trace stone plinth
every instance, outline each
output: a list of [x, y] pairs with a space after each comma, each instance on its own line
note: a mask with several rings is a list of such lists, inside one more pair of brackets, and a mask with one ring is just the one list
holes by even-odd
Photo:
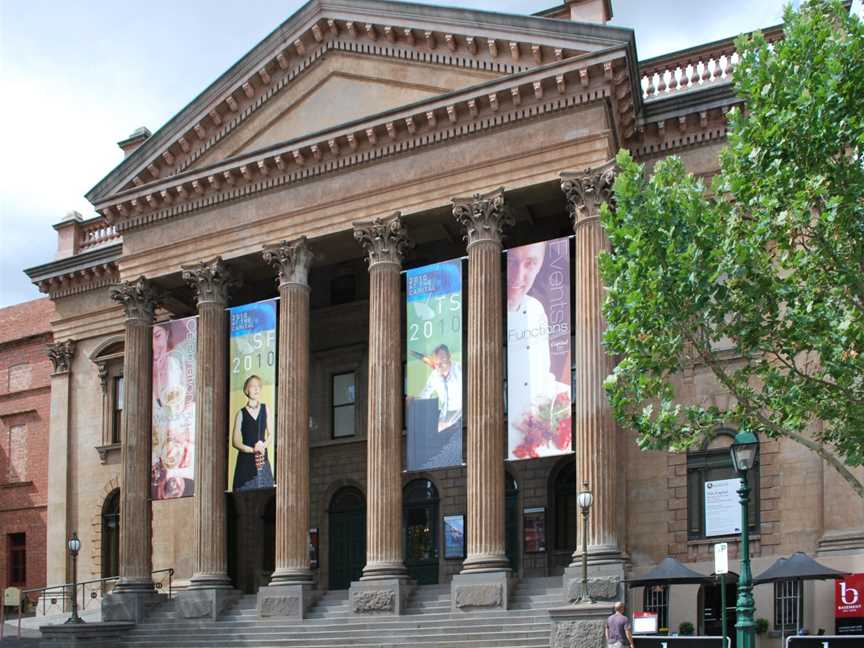
[[313, 584], [297, 583], [282, 583], [278, 584], [259, 588], [257, 595], [257, 614], [259, 618], [277, 618], [290, 621], [302, 621], [307, 611], [317, 601], [318, 593]]
[[148, 609], [158, 605], [161, 599], [155, 590], [148, 591], [122, 590], [118, 591], [116, 587], [113, 592], [104, 596], [101, 601], [102, 621], [140, 623], [146, 618]]
[[349, 599], [352, 613], [356, 615], [373, 615], [396, 616], [402, 614], [407, 600], [414, 588], [413, 582], [406, 578], [383, 578], [379, 579], [364, 579], [352, 583], [349, 592]]
[[509, 570], [499, 571], [457, 574], [453, 578], [451, 584], [451, 613], [474, 612], [483, 610], [508, 609], [511, 579]]
[[[589, 563], [588, 593], [591, 599], [596, 602], [614, 604], [614, 602], [625, 601], [624, 565], [620, 558], [606, 562], [596, 561]], [[577, 567], [571, 565], [565, 569], [563, 581], [565, 596], [565, 603], [572, 603], [582, 598], [582, 573], [581, 566]]]
[[202, 618], [216, 619], [237, 599], [241, 596], [241, 592], [228, 588], [200, 587], [188, 589], [178, 594], [175, 601], [175, 605], [178, 616], [189, 619]]
[[550, 636], [550, 648], [606, 648], [605, 627], [606, 619], [614, 612], [612, 604], [581, 604], [567, 607], [549, 609], [549, 613], [552, 629]]

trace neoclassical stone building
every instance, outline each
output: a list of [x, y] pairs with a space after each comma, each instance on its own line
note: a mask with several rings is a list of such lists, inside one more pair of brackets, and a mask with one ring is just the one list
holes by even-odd
[[[712, 544], [723, 539], [737, 555], [737, 538], [707, 534], [703, 484], [732, 476], [726, 432], [691, 454], [645, 453], [612, 418], [600, 384], [612, 366], [601, 345], [603, 293], [595, 258], [607, 245], [597, 217], [615, 172], [609, 161], [624, 147], [648, 165], [669, 154], [680, 155], [691, 172], [709, 179], [717, 170], [729, 108], [737, 102], [728, 80], [737, 59], [730, 39], [640, 62], [632, 29], [608, 26], [609, 0], [573, 0], [534, 17], [374, 0], [311, 0], [154, 134], [142, 128], [120, 143], [126, 158], [86, 195], [99, 216], [85, 220], [74, 214], [58, 224], [58, 257], [27, 273], [55, 302], [54, 340], [68, 348], [68, 371], [53, 375], [47, 573], [51, 584], [68, 580], [64, 540], [76, 529], [84, 546], [79, 569], [89, 577], [120, 576], [108, 614], [136, 617], [153, 585], [153, 570], [173, 568], [182, 592], [177, 607], [185, 616], [217, 615], [238, 591], [258, 594], [260, 614], [300, 615], [321, 591], [350, 588], [354, 610], [400, 612], [414, 582], [452, 584], [452, 610], [505, 607], [516, 578], [561, 577], [561, 604], [578, 597], [577, 484], [588, 482], [594, 495], [587, 536], [592, 578], [605, 585], [608, 600], [627, 594], [632, 609], [656, 609], [667, 628], [689, 620], [703, 633], [717, 633], [718, 586], [626, 590], [621, 580], [642, 574], [669, 554], [708, 575], [712, 570]], [[573, 454], [506, 462], [503, 248], [568, 236], [572, 238]], [[403, 429], [405, 330], [403, 270], [462, 257], [465, 269], [464, 466], [407, 473]], [[755, 571], [799, 549], [850, 572], [864, 571], [864, 506], [820, 458], [795, 444], [765, 441], [758, 471], [753, 549]], [[275, 489], [229, 493], [228, 307], [279, 297]], [[194, 496], [151, 501], [153, 323], [197, 315], [197, 347]], [[819, 583], [792, 592], [809, 626], [833, 631], [833, 586]], [[698, 365], [679, 380], [694, 400], [724, 400], [723, 392]], [[465, 557], [444, 554], [442, 520], [465, 515]], [[765, 586], [756, 589], [757, 615], [774, 620], [775, 598], [790, 595]]]

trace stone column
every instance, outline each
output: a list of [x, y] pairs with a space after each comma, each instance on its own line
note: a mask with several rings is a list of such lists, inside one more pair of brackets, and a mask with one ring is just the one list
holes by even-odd
[[114, 591], [116, 596], [103, 598], [103, 618], [110, 620], [143, 620], [145, 601], [155, 592], [152, 577], [151, 517], [150, 488], [152, 401], [152, 328], [157, 297], [155, 290], [145, 278], [141, 277], [137, 281], [123, 283], [111, 289], [111, 298], [124, 306], [126, 319], [125, 329], [124, 368], [125, 395], [121, 458], [122, 471], [121, 480], [119, 582]]
[[402, 401], [403, 397], [401, 321], [401, 261], [405, 248], [410, 245], [398, 212], [388, 218], [354, 224], [354, 237], [367, 253], [370, 278], [369, 313], [367, 464], [367, 523], [366, 562], [360, 582], [351, 584], [352, 609], [356, 613], [381, 613], [400, 614], [407, 594], [407, 573], [403, 561], [402, 534]]
[[[47, 584], [52, 585], [69, 582], [69, 560], [66, 542], [71, 536], [68, 501], [70, 488], [69, 451], [71, 385], [71, 367], [76, 344], [72, 339], [47, 345], [47, 353], [52, 363], [50, 419], [48, 455], [48, 475], [47, 538], [46, 562]], [[48, 614], [61, 613], [67, 609], [66, 601], [54, 594], [45, 598], [54, 598], [60, 601], [58, 609], [46, 608]]]
[[308, 555], [308, 530], [310, 525], [309, 400], [309, 309], [310, 293], [308, 274], [313, 256], [304, 237], [291, 242], [285, 241], [264, 250], [263, 259], [277, 270], [280, 296], [279, 325], [279, 348], [276, 441], [280, 458], [276, 465], [276, 529], [275, 570], [269, 587], [260, 588], [258, 594], [258, 616], [281, 616], [301, 618], [312, 601], [314, 582]]
[[[589, 592], [594, 599], [614, 600], [620, 596], [619, 582], [623, 575], [623, 563], [617, 519], [619, 469], [618, 452], [618, 431], [602, 384], [614, 367], [604, 348], [602, 340], [606, 325], [602, 312], [605, 291], [599, 270], [598, 255], [610, 247], [600, 220], [600, 206], [610, 200], [615, 173], [614, 161], [601, 167], [580, 173], [562, 173], [562, 189], [566, 197], [575, 235], [574, 284], [575, 289], [574, 350], [576, 386], [574, 396], [577, 483], [587, 482], [594, 496], [589, 516], [588, 549], [592, 578], [589, 582]], [[578, 525], [579, 543], [565, 578], [575, 580], [568, 585], [568, 597], [572, 600], [578, 598], [581, 560], [581, 525]]]
[[491, 193], [453, 201], [453, 215], [464, 229], [467, 242], [469, 274], [468, 297], [467, 391], [467, 555], [461, 575], [453, 580], [451, 601], [452, 609], [468, 611], [478, 608], [507, 607], [510, 567], [505, 552], [505, 521], [504, 516], [506, 435], [503, 406], [503, 374], [504, 352], [503, 342], [502, 229], [514, 222], [504, 203], [503, 188]]
[[189, 588], [178, 597], [178, 612], [186, 618], [218, 616], [234, 595], [227, 571], [226, 512], [228, 426], [227, 421], [227, 361], [228, 327], [226, 310], [229, 290], [234, 278], [220, 257], [211, 261], [183, 268], [183, 279], [196, 290], [198, 311], [198, 327], [196, 393], [196, 430], [194, 543], [195, 551], [195, 567]]

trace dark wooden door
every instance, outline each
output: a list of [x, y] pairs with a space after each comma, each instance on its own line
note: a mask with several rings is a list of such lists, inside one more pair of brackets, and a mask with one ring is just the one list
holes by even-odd
[[405, 563], [408, 573], [420, 585], [439, 584], [439, 556], [438, 509], [439, 501], [437, 489], [430, 480], [421, 479], [410, 482], [405, 488], [403, 496], [403, 516]]
[[521, 554], [519, 538], [519, 519], [518, 496], [518, 486], [515, 480], [508, 474], [505, 479], [505, 553], [510, 563], [510, 567], [514, 575], [518, 574], [520, 567], [520, 560]]
[[329, 513], [329, 589], [347, 589], [353, 581], [359, 580], [365, 563], [365, 508], [360, 492], [353, 489], [344, 489], [334, 496]]

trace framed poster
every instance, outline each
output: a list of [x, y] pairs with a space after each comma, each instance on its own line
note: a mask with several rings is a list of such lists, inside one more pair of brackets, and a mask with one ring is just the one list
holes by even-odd
[[310, 568], [315, 569], [319, 567], [319, 528], [312, 528], [309, 530], [308, 545]]
[[523, 540], [525, 553], [538, 553], [545, 552], [545, 508], [540, 507], [536, 508], [526, 508], [523, 512]]
[[737, 478], [731, 479], [706, 481], [704, 488], [705, 533], [707, 537], [739, 534], [741, 531], [741, 509], [739, 497], [737, 492], [740, 487], [741, 480]]
[[443, 521], [444, 553], [444, 559], [464, 559], [466, 554], [465, 551], [465, 515], [456, 515], [444, 516]]

